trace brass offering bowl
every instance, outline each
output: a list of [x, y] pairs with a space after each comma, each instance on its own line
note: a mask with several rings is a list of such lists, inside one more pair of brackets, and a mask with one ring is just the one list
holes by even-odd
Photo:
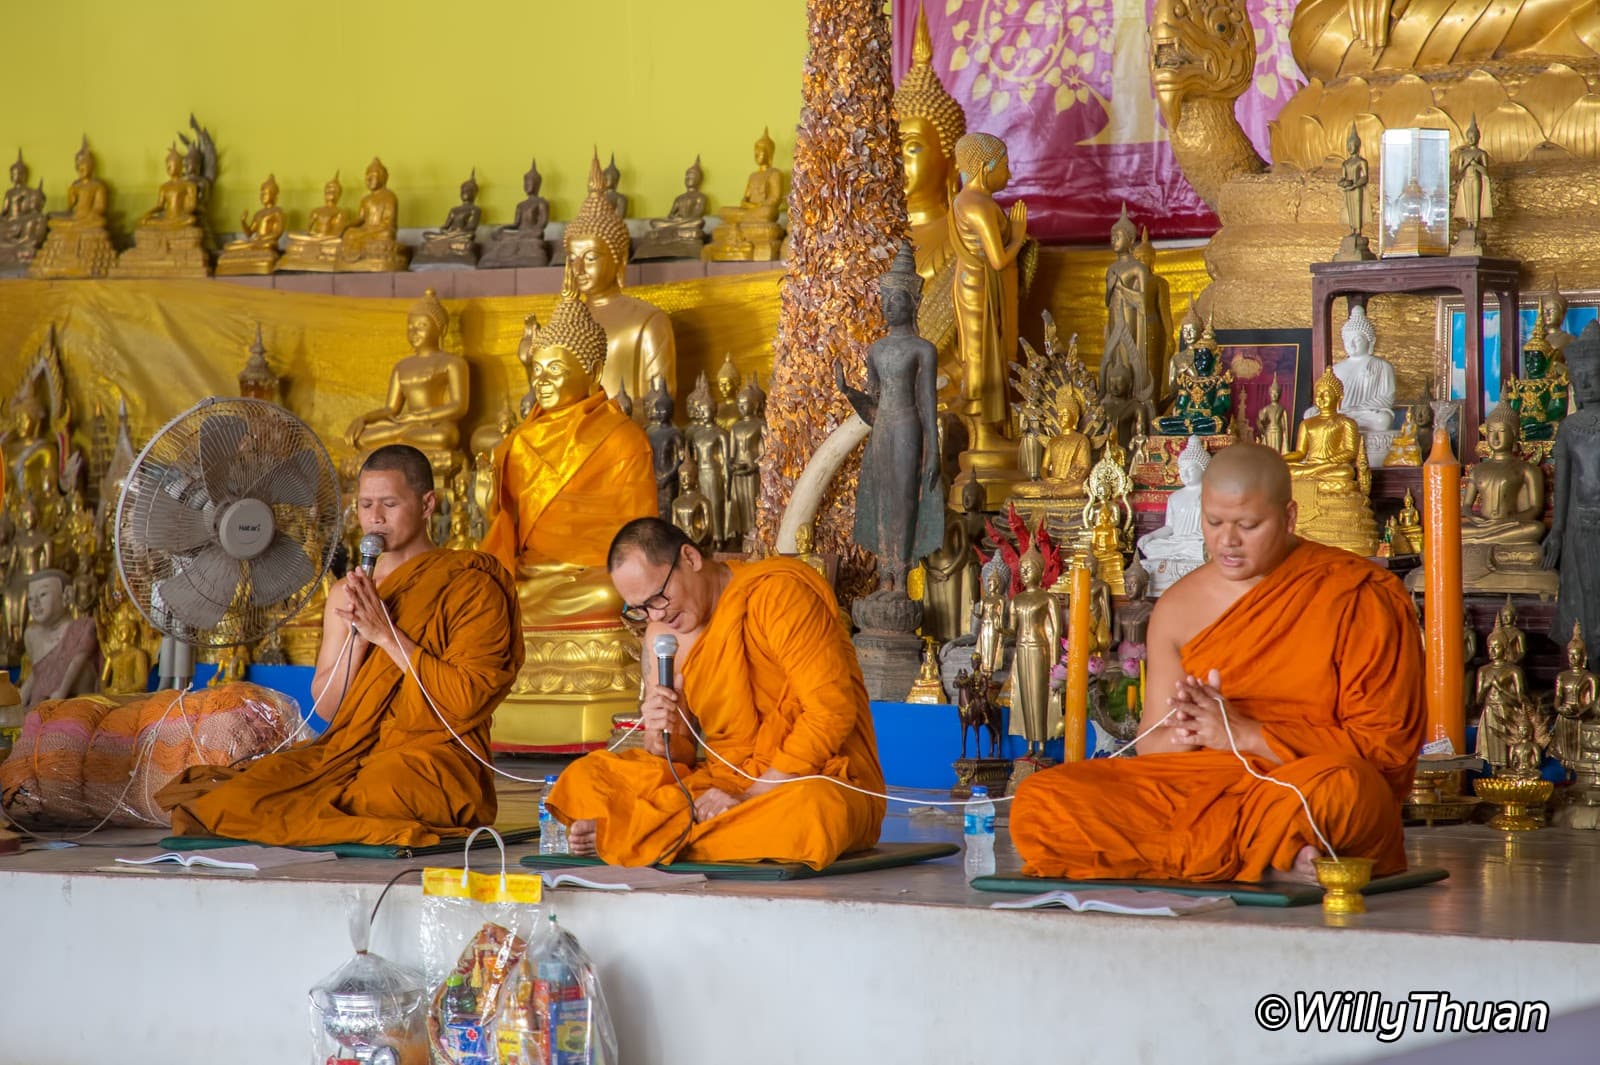
[[1321, 904], [1325, 913], [1343, 915], [1366, 913], [1366, 908], [1361, 889], [1370, 882], [1373, 864], [1373, 859], [1353, 857], [1338, 858], [1316, 858], [1313, 862], [1319, 883], [1326, 890]]
[[1543, 821], [1528, 808], [1541, 806], [1552, 797], [1554, 783], [1536, 777], [1500, 776], [1480, 778], [1474, 781], [1474, 789], [1479, 798], [1501, 809], [1487, 822], [1491, 828], [1510, 832], [1531, 831], [1541, 827]]

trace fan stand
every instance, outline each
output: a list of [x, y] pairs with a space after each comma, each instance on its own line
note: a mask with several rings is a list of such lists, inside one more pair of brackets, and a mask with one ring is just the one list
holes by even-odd
[[157, 690], [184, 690], [192, 683], [194, 676], [194, 651], [192, 645], [169, 636], [163, 636], [160, 643]]

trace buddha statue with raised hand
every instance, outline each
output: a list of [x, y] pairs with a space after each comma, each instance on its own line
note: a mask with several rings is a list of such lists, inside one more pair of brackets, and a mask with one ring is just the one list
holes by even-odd
[[1158, 432], [1167, 435], [1220, 435], [1228, 432], [1232, 407], [1233, 373], [1227, 370], [1217, 371], [1217, 343], [1214, 331], [1209, 323], [1191, 351], [1192, 367], [1181, 370], [1177, 382], [1177, 391], [1171, 413], [1157, 420]]
[[1296, 531], [1304, 537], [1372, 558], [1377, 549], [1378, 533], [1369, 502], [1370, 474], [1362, 433], [1356, 422], [1339, 410], [1344, 386], [1330, 368], [1315, 383], [1313, 395], [1318, 413], [1301, 421], [1293, 450], [1283, 455], [1290, 468], [1293, 496], [1298, 508]]
[[475, 203], [479, 190], [474, 168], [468, 179], [460, 185], [460, 203], [451, 208], [441, 229], [426, 231], [422, 234], [422, 243], [412, 258], [412, 269], [473, 268], [478, 264], [478, 254], [475, 239], [481, 216], [481, 208]]
[[549, 218], [549, 204], [539, 193], [543, 181], [535, 160], [531, 161], [529, 171], [524, 175], [523, 184], [526, 198], [518, 204], [512, 225], [498, 227], [490, 237], [478, 262], [478, 268], [542, 267], [549, 263], [549, 247], [544, 237]]
[[310, 212], [307, 231], [302, 233], [290, 233], [287, 238], [284, 252], [278, 263], [278, 270], [284, 271], [332, 272], [338, 268], [338, 257], [342, 236], [352, 223], [351, 213], [340, 204], [343, 189], [337, 172], [323, 187], [323, 204]]
[[667, 258], [699, 258], [706, 240], [704, 228], [707, 205], [706, 195], [700, 191], [703, 175], [699, 156], [686, 171], [684, 178], [685, 191], [675, 198], [667, 217], [649, 219], [649, 232], [634, 249], [633, 258], [637, 260]]
[[387, 186], [390, 174], [379, 158], [374, 157], [364, 174], [368, 194], [360, 202], [356, 224], [345, 230], [340, 242], [336, 269], [347, 272], [386, 272], [405, 270], [411, 251], [398, 241], [398, 198]]
[[353, 420], [344, 438], [347, 444], [363, 454], [390, 443], [406, 443], [427, 454], [437, 476], [446, 477], [459, 460], [460, 432], [458, 424], [467, 411], [470, 399], [468, 364], [462, 356], [444, 352], [440, 345], [448, 330], [449, 314], [429, 288], [407, 313], [407, 338], [413, 352], [399, 361], [391, 372], [384, 405]]
[[107, 229], [106, 217], [109, 193], [106, 184], [95, 176], [95, 159], [85, 137], [75, 160], [77, 178], [67, 189], [67, 211], [48, 215], [48, 234], [44, 245], [30, 267], [28, 276], [39, 279], [102, 277], [108, 274], [117, 257]]
[[263, 275], [273, 273], [279, 261], [278, 243], [285, 230], [284, 211], [278, 204], [279, 188], [274, 175], [269, 174], [260, 187], [261, 208], [252, 215], [243, 215], [241, 219], [243, 229], [241, 238], [225, 245], [218, 257], [215, 271], [218, 276]]
[[779, 258], [786, 230], [777, 222], [782, 203], [783, 173], [772, 166], [775, 144], [766, 129], [755, 145], [754, 154], [757, 168], [748, 178], [745, 192], [738, 206], [729, 206], [718, 212], [721, 223], [712, 233], [711, 242], [703, 249], [702, 257], [709, 261], [773, 261]]

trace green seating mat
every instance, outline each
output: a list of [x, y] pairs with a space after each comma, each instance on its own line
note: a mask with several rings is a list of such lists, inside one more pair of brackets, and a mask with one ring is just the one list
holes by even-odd
[[[421, 856], [460, 853], [467, 837], [463, 835], [431, 845], [412, 846], [393, 844], [344, 843], [308, 846], [291, 846], [287, 849], [317, 852], [330, 851], [342, 857], [355, 858], [403, 859]], [[174, 836], [162, 839], [159, 844], [162, 849], [178, 851], [196, 851], [243, 845], [282, 846], [232, 838], [195, 836]], [[539, 835], [538, 826], [522, 828], [496, 829], [505, 844], [512, 845], [536, 840]], [[474, 850], [495, 847], [494, 838], [486, 833], [474, 840]]]
[[[950, 856], [961, 851], [958, 845], [946, 843], [884, 843], [872, 849], [846, 855], [820, 870], [815, 870], [801, 862], [761, 861], [717, 862], [674, 862], [656, 866], [661, 870], [674, 873], [699, 873], [712, 880], [761, 881], [776, 881], [818, 878], [899, 867]], [[536, 869], [552, 869], [599, 866], [606, 864], [598, 857], [564, 854], [535, 854], [523, 856], [521, 864]]]
[[[1020, 894], [1040, 894], [1048, 891], [1114, 887], [1163, 891], [1196, 896], [1228, 896], [1241, 906], [1289, 907], [1320, 904], [1325, 890], [1319, 885], [1281, 882], [1255, 883], [1233, 881], [1211, 882], [1141, 880], [1078, 880], [1010, 875], [992, 875], [975, 878], [970, 885], [980, 891]], [[1418, 887], [1447, 879], [1449, 873], [1443, 868], [1427, 867], [1374, 879], [1362, 889], [1362, 895], [1375, 895]]]

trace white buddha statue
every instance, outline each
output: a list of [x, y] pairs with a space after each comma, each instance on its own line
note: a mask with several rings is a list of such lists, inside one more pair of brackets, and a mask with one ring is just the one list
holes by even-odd
[[1394, 369], [1386, 360], [1374, 354], [1376, 333], [1362, 306], [1353, 306], [1341, 332], [1346, 358], [1334, 364], [1333, 371], [1344, 387], [1344, 396], [1338, 411], [1357, 423], [1366, 442], [1369, 465], [1381, 466], [1396, 435], [1393, 406], [1396, 390]]
[[1211, 457], [1197, 436], [1191, 435], [1177, 458], [1178, 471], [1182, 486], [1168, 497], [1164, 526], [1140, 538], [1137, 545], [1144, 558], [1143, 564], [1150, 577], [1151, 596], [1157, 596], [1205, 561], [1205, 550], [1201, 520], [1201, 482]]

